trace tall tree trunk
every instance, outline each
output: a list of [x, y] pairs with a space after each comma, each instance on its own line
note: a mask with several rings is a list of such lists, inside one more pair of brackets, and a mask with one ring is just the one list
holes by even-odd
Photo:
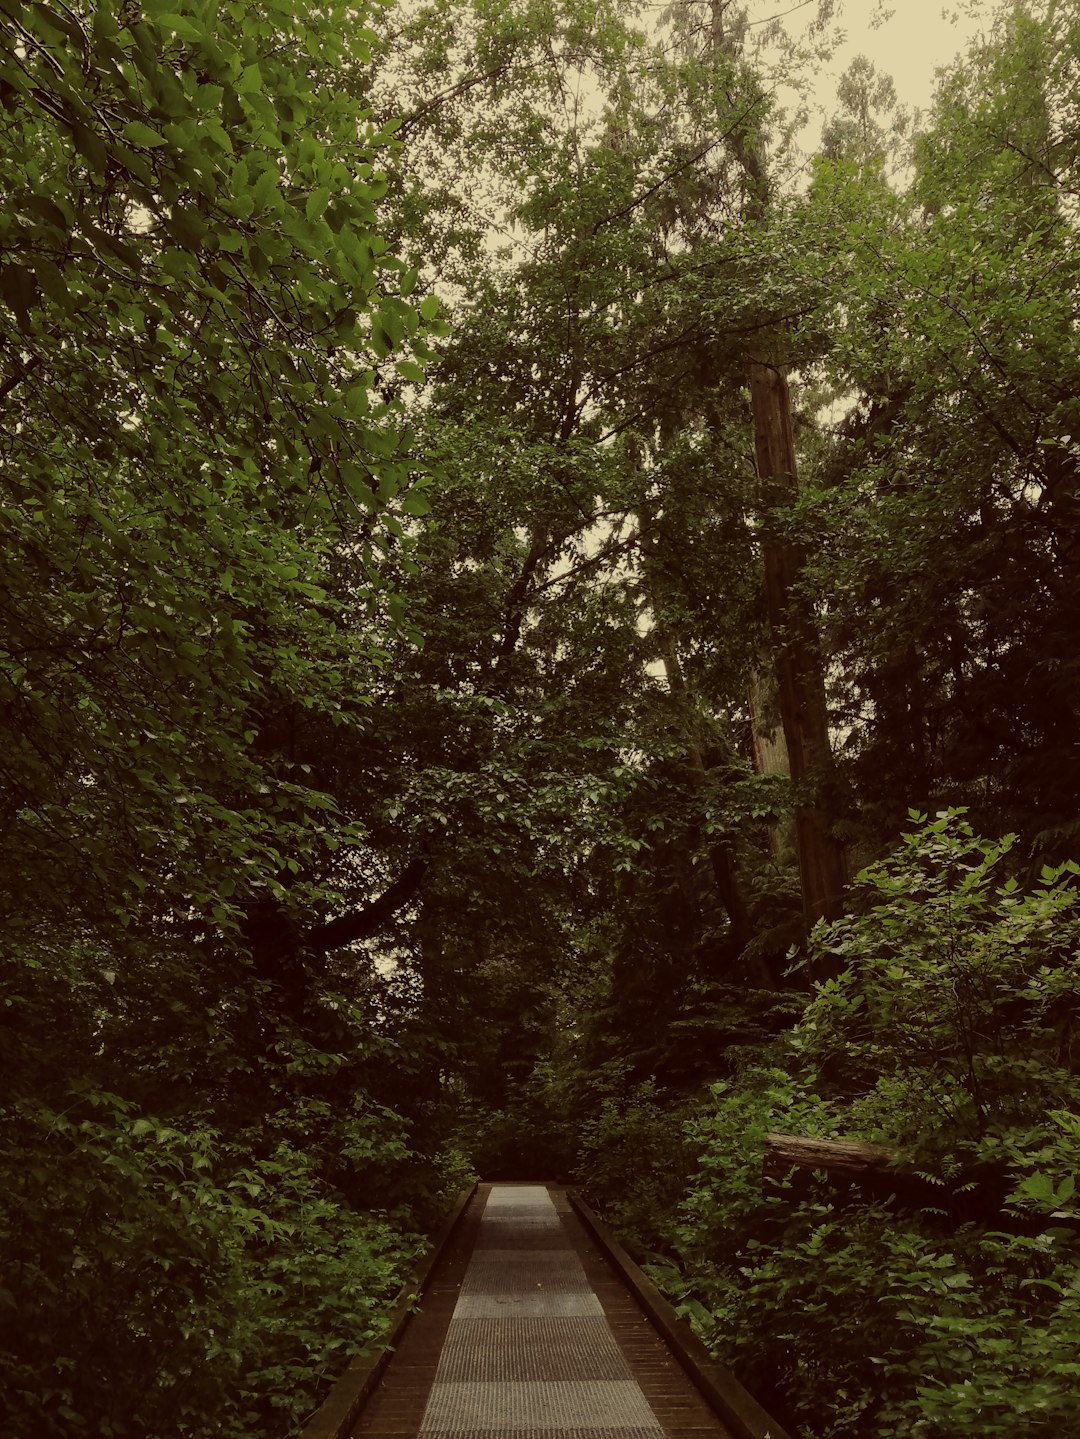
[[[777, 357], [783, 350], [781, 329], [765, 326], [761, 338], [763, 358], [750, 358], [749, 379], [753, 417], [755, 459], [760, 486], [759, 513], [764, 523], [763, 556], [766, 603], [773, 648], [780, 713], [791, 777], [796, 789], [795, 829], [805, 921], [808, 928], [821, 918], [832, 918], [840, 912], [847, 867], [842, 845], [832, 836], [826, 786], [833, 770], [822, 667], [814, 621], [797, 595], [797, 584], [804, 562], [802, 547], [776, 533], [771, 517], [795, 497], [798, 487], [788, 386]], [[767, 157], [759, 132], [747, 121], [726, 131], [727, 147], [743, 172], [746, 188], [742, 216], [753, 225], [765, 222], [771, 208], [772, 188]], [[738, 46], [724, 27], [728, 0], [710, 0], [706, 55], [735, 59]]]
[[797, 495], [797, 476], [787, 382], [781, 368], [754, 360], [749, 366], [756, 462], [761, 488], [761, 512], [765, 519], [763, 551], [767, 613], [774, 644], [779, 704], [792, 780], [796, 788], [795, 826], [805, 920], [809, 928], [820, 918], [833, 918], [839, 913], [847, 874], [843, 846], [832, 834], [825, 790], [833, 771], [823, 671], [814, 621], [796, 592], [805, 557], [801, 545], [775, 532], [768, 517]]
[[[756, 774], [790, 776], [790, 765], [780, 712], [775, 672], [764, 655], [761, 666], [751, 674], [748, 699], [750, 720], [753, 767]], [[790, 824], [775, 822], [768, 825], [768, 840], [770, 853], [775, 860], [786, 847], [794, 847], [794, 835]]]

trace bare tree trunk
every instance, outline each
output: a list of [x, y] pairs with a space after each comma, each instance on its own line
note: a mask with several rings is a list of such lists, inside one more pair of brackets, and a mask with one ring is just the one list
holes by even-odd
[[761, 487], [761, 512], [766, 519], [763, 547], [767, 614], [775, 648], [775, 665], [780, 711], [792, 781], [796, 788], [795, 826], [805, 920], [808, 928], [819, 919], [838, 915], [847, 875], [843, 846], [831, 833], [829, 809], [823, 791], [833, 772], [823, 672], [814, 621], [795, 590], [805, 559], [799, 544], [770, 530], [768, 515], [797, 495], [797, 476], [787, 382], [781, 368], [753, 360], [750, 369], [756, 464]]
[[[756, 464], [760, 485], [758, 512], [764, 521], [763, 555], [766, 601], [773, 651], [780, 713], [790, 775], [796, 790], [795, 829], [805, 921], [808, 929], [819, 919], [838, 915], [847, 872], [843, 847], [832, 835], [824, 788], [833, 768], [822, 667], [813, 617], [797, 597], [797, 583], [805, 560], [800, 546], [775, 532], [770, 519], [797, 495], [798, 487], [788, 386], [780, 363], [771, 363], [783, 346], [779, 328], [764, 328], [761, 336], [767, 358], [750, 358], [749, 373]], [[766, 220], [773, 200], [767, 156], [759, 133], [747, 122], [730, 127], [725, 136], [728, 149], [742, 171], [746, 187], [742, 215], [754, 225]], [[736, 58], [740, 42], [724, 26], [728, 0], [709, 0], [708, 29], [704, 43], [706, 56]], [[779, 765], [780, 749], [773, 740], [768, 746], [770, 762]]]
[[[790, 765], [780, 712], [775, 673], [763, 656], [762, 666], [751, 674], [748, 699], [750, 719], [753, 767], [756, 774], [790, 776]], [[793, 848], [795, 842], [791, 824], [769, 823], [767, 834], [770, 853], [775, 860], [786, 847]]]

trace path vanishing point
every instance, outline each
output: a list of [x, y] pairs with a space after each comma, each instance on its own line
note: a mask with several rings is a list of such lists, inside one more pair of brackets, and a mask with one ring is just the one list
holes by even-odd
[[617, 1439], [742, 1439], [715, 1416], [614, 1268], [608, 1263], [558, 1186], [520, 1183], [480, 1185], [379, 1383], [350, 1432], [359, 1439]]

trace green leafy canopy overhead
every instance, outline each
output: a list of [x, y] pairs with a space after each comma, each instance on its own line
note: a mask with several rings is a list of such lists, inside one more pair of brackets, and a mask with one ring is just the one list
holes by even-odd
[[401, 517], [423, 511], [396, 396], [402, 381], [422, 381], [438, 307], [431, 297], [410, 299], [417, 276], [392, 254], [377, 225], [394, 125], [379, 125], [363, 98], [373, 35], [357, 8], [340, 4], [32, 5], [6, 0], [0, 16], [0, 184], [7, 199], [0, 221], [0, 403], [4, 409], [2, 538], [9, 560], [0, 587], [7, 638], [2, 680], [17, 723], [5, 782], [20, 824], [11, 877], [18, 887], [61, 864], [85, 902], [128, 913], [151, 874], [177, 901], [231, 913], [232, 893], [276, 884], [285, 853], [311, 846], [311, 824], [330, 802], [258, 751], [265, 718], [286, 697], [335, 719], [359, 720], [367, 674], [387, 634], [385, 556], [404, 534]]

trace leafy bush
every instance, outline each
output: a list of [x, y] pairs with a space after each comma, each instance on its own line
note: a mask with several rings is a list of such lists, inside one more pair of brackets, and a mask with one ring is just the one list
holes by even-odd
[[535, 1064], [523, 1081], [506, 1083], [506, 1102], [498, 1107], [475, 1099], [461, 1106], [458, 1142], [466, 1148], [477, 1171], [486, 1179], [502, 1178], [556, 1180], [569, 1173], [572, 1153], [571, 1125], [568, 1121], [565, 1089], [548, 1061]]
[[1015, 1135], [1031, 1126], [1044, 1132], [1046, 1112], [1078, 1105], [1080, 1086], [1070, 1062], [1072, 1031], [1080, 1015], [1080, 987], [1075, 966], [1080, 947], [1080, 892], [1073, 881], [1080, 871], [1075, 862], [1043, 871], [1039, 885], [1025, 892], [1005, 869], [1014, 836], [993, 843], [977, 838], [959, 812], [948, 812], [906, 837], [898, 853], [861, 873], [858, 912], [812, 933], [811, 962], [831, 956], [845, 964], [842, 974], [822, 986], [794, 1035], [793, 1046], [804, 1067], [813, 1067], [828, 1084], [855, 1099], [854, 1123], [931, 1157], [978, 1153], [983, 1142]]
[[914, 1342], [873, 1353], [884, 1397], [876, 1431], [885, 1438], [943, 1439], [951, 1435], [1018, 1436], [1069, 1432], [1077, 1417], [1078, 1347], [1080, 1343], [1080, 1245], [1075, 1234], [1056, 1229], [1032, 1237], [971, 1229], [934, 1244], [902, 1232], [884, 1231], [882, 1238], [889, 1248], [887, 1307], [893, 1333]]
[[[812, 1291], [812, 1277], [830, 1213], [828, 1205], [789, 1206], [789, 1186], [779, 1185], [763, 1195], [761, 1167], [766, 1131], [779, 1129], [817, 1136], [834, 1134], [839, 1120], [832, 1107], [803, 1083], [777, 1068], [749, 1069], [737, 1084], [720, 1083], [712, 1086], [711, 1101], [685, 1125], [687, 1145], [697, 1162], [678, 1210], [667, 1218], [672, 1261], [648, 1267], [651, 1275], [705, 1340], [778, 1415], [791, 1407], [785, 1399], [789, 1376], [798, 1393], [810, 1394], [816, 1386], [817, 1350], [831, 1359], [832, 1320], [823, 1333], [823, 1296]], [[781, 1278], [790, 1288], [791, 1314], [782, 1317], [805, 1328], [806, 1344], [772, 1310]], [[851, 1323], [857, 1333], [862, 1323], [860, 1288], [840, 1290], [852, 1308]], [[820, 1386], [834, 1391], [837, 1377], [832, 1373]], [[828, 1402], [835, 1409], [835, 1391]]]
[[387, 1305], [417, 1247], [381, 1219], [351, 1210], [319, 1176], [311, 1156], [282, 1140], [267, 1158], [253, 1158], [207, 1125], [182, 1130], [137, 1113], [116, 1095], [84, 1095], [66, 1114], [26, 1101], [5, 1114], [3, 1172], [19, 1177], [0, 1194], [0, 1247], [10, 1257], [3, 1279], [5, 1434], [99, 1435], [111, 1439], [147, 1434], [252, 1439], [256, 1434], [284, 1434], [311, 1408], [317, 1385], [378, 1336]]
[[683, 1131], [683, 1121], [690, 1110], [689, 1102], [662, 1094], [652, 1079], [623, 1089], [617, 1073], [607, 1076], [608, 1092], [598, 1094], [598, 1108], [581, 1125], [575, 1177], [589, 1200], [601, 1208], [628, 1245], [639, 1257], [666, 1250], [669, 1242], [662, 1226], [662, 1217], [671, 1212], [686, 1189], [693, 1159]]
[[917, 1216], [905, 1220], [880, 1205], [841, 1205], [821, 1197], [795, 1204], [713, 1205], [709, 1229], [723, 1232], [726, 1217], [743, 1233], [738, 1255], [703, 1260], [703, 1233], [694, 1223], [696, 1184], [682, 1227], [681, 1275], [659, 1275], [683, 1296], [682, 1308], [710, 1344], [771, 1409], [807, 1439], [902, 1439], [949, 1439], [958, 1434], [1021, 1436], [1075, 1419], [1076, 1352], [1080, 1333], [1080, 1250], [1073, 1235], [1023, 1236], [966, 1229], [950, 1237]]
[[[1080, 1342], [1080, 1240], [1073, 1206], [1080, 1103], [1070, 1038], [1080, 1007], [1080, 900], [1074, 864], [1049, 870], [1028, 890], [1006, 871], [1012, 839], [991, 843], [977, 838], [959, 813], [922, 823], [894, 855], [859, 876], [856, 913], [812, 933], [810, 962], [841, 961], [842, 972], [819, 987], [802, 1020], [764, 1063], [719, 1086], [686, 1124], [686, 1142], [698, 1161], [680, 1200], [625, 1156], [672, 1124], [653, 1095], [609, 1107], [592, 1132], [591, 1151], [614, 1216], [655, 1231], [655, 1247], [671, 1255], [651, 1271], [707, 1341], [777, 1416], [808, 1439], [954, 1439], [955, 1435], [1021, 1436], [1069, 1432], [1076, 1421]], [[892, 1142], [927, 1176], [982, 1192], [985, 1222], [960, 1224], [933, 1208], [905, 1215], [817, 1179], [762, 1186], [761, 1163], [768, 1130]]]

